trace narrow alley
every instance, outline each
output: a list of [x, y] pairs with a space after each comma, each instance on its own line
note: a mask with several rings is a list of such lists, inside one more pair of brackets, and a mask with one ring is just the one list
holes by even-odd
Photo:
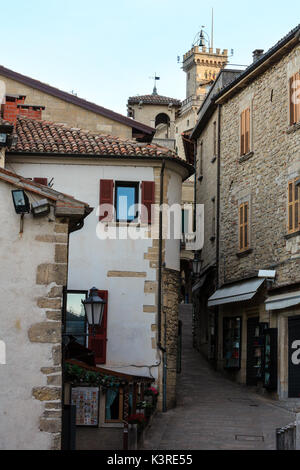
[[180, 316], [183, 322], [183, 344], [182, 373], [178, 376], [177, 397], [177, 408], [165, 413], [158, 413], [154, 418], [153, 423], [146, 436], [143, 448], [151, 450], [177, 450], [270, 450], [275, 449], [275, 428], [285, 426], [294, 420], [293, 413], [277, 402], [268, 400], [243, 386], [239, 385], [228, 380], [219, 373], [212, 370], [199, 353], [192, 348], [192, 319], [190, 313], [186, 313]]

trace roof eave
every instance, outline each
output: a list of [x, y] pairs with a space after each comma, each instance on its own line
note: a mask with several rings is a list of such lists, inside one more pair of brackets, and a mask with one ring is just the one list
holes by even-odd
[[89, 158], [94, 160], [97, 159], [104, 159], [115, 160], [119, 159], [123, 160], [148, 161], [158, 161], [166, 160], [181, 166], [184, 167], [187, 172], [186, 176], [184, 180], [188, 178], [196, 172], [193, 166], [178, 157], [174, 157], [169, 155], [147, 156], [141, 155], [109, 155], [87, 154], [71, 154], [51, 153], [23, 152], [18, 152], [10, 150], [9, 152], [5, 152], [7, 156], [14, 156], [18, 157], [25, 156], [23, 157], [31, 156], [45, 158], [81, 158], [85, 159]]
[[284, 42], [278, 44], [277, 48], [272, 49], [268, 52], [260, 59], [255, 63], [255, 67], [251, 66], [226, 88], [213, 98], [216, 104], [223, 104], [235, 94], [244, 88], [258, 76], [263, 73], [272, 65], [280, 60], [280, 58], [299, 43], [300, 35], [300, 29], [298, 29], [290, 39], [289, 35]]

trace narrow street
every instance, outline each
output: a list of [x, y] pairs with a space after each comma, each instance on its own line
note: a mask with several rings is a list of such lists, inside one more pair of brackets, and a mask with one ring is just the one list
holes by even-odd
[[275, 428], [284, 426], [293, 421], [294, 415], [276, 402], [264, 398], [246, 388], [230, 381], [211, 369], [199, 353], [192, 348], [192, 322], [191, 313], [181, 315], [183, 323], [183, 346], [182, 373], [178, 376], [177, 397], [177, 408], [165, 413], [158, 413], [154, 418], [151, 428], [149, 428], [145, 438], [144, 449], [167, 450], [232, 450], [270, 450], [275, 449]]

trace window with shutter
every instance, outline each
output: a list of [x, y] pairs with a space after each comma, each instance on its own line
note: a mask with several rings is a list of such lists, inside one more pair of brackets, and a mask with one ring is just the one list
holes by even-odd
[[106, 304], [104, 310], [102, 323], [100, 327], [96, 327], [96, 333], [94, 336], [91, 328], [90, 328], [88, 340], [88, 348], [94, 352], [95, 356], [95, 360], [96, 364], [106, 364], [107, 336], [107, 327], [108, 305], [108, 291], [101, 290], [97, 293], [102, 299], [106, 301]]
[[151, 224], [152, 222], [152, 206], [155, 202], [155, 182], [143, 181], [141, 186], [142, 188], [142, 194], [141, 201], [142, 205], [141, 214], [141, 222]]
[[114, 206], [113, 205], [113, 192], [114, 184], [113, 180], [107, 180], [103, 179], [101, 180], [100, 181], [100, 213], [99, 220], [102, 221], [105, 219], [105, 221], [112, 221], [113, 219]]
[[289, 102], [290, 110], [290, 125], [294, 125], [300, 121], [300, 72], [299, 72], [295, 74], [290, 78], [290, 98]]
[[244, 251], [249, 249], [249, 204], [250, 203], [246, 202], [240, 205], [239, 210], [239, 249], [240, 251]]
[[124, 181], [126, 182], [116, 181], [115, 184], [115, 199], [116, 221], [119, 222], [128, 222], [137, 221], [138, 217], [139, 188], [139, 182], [132, 182]]
[[250, 152], [250, 107], [249, 107], [241, 113], [240, 118], [240, 152], [241, 156], [246, 154]]
[[288, 182], [288, 233], [292, 233], [296, 232], [300, 230], [300, 217], [299, 210], [300, 212], [299, 199], [299, 192], [300, 194], [299, 186], [295, 184], [296, 180]]
[[34, 179], [33, 177], [33, 181], [36, 183], [43, 185], [48, 186], [48, 179], [46, 178], [35, 177]]

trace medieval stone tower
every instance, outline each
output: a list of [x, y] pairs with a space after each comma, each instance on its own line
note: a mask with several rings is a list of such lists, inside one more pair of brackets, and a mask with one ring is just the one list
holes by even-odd
[[176, 149], [179, 155], [184, 159], [183, 139], [190, 134], [196, 123], [197, 119], [197, 113], [211, 86], [221, 69], [225, 67], [228, 62], [228, 50], [214, 49], [205, 45], [204, 34], [202, 29], [198, 35], [198, 39], [192, 47], [183, 57], [182, 68], [186, 74], [186, 99], [183, 101], [175, 123], [175, 131]]

